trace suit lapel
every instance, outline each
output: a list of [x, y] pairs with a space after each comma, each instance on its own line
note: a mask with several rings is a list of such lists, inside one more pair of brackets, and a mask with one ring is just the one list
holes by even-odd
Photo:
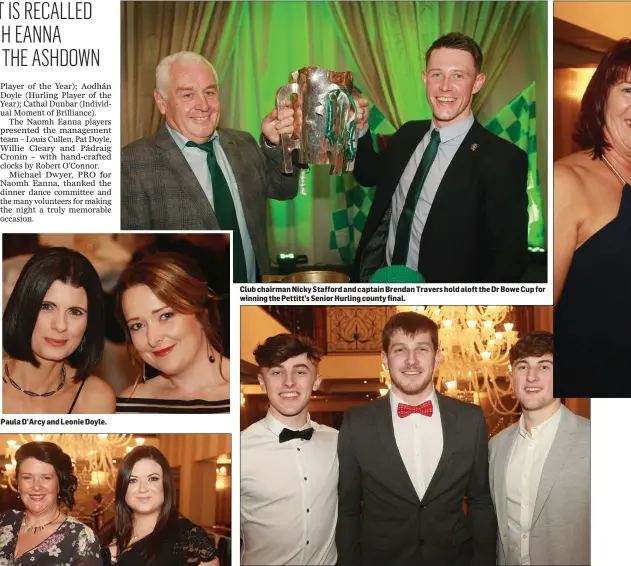
[[394, 431], [390, 401], [390, 396], [388, 396], [373, 402], [375, 409], [375, 423], [377, 428], [382, 450], [381, 456], [385, 462], [389, 462], [389, 467], [393, 472], [393, 483], [398, 489], [401, 495], [416, 505], [420, 504], [419, 498], [417, 493], [405, 467], [403, 460], [397, 446]]
[[202, 214], [209, 229], [214, 230], [220, 229], [218, 222], [213, 209], [206, 195], [185, 158], [173, 139], [166, 127], [165, 122], [155, 135], [154, 138], [156, 145], [162, 152], [165, 167], [171, 170], [177, 178], [182, 190], [190, 200], [193, 206]]
[[501, 532], [507, 523], [507, 509], [506, 476], [511, 450], [519, 430], [519, 426], [513, 426], [512, 428], [503, 440], [498, 447], [494, 460], [494, 471], [493, 488], [499, 528]]
[[484, 149], [480, 137], [480, 124], [475, 121], [459, 147], [442, 179], [433, 201], [423, 233], [422, 238], [427, 234], [435, 217], [440, 221], [441, 215], [441, 207], [446, 206], [453, 206], [458, 203], [458, 195], [461, 191], [466, 190], [471, 186], [474, 169], [475, 161]]
[[450, 405], [443, 395], [436, 392], [440, 412], [441, 424], [443, 435], [443, 450], [436, 469], [427, 488], [423, 498], [424, 503], [433, 497], [438, 483], [445, 473], [447, 469], [448, 462], [455, 448], [457, 440], [457, 416], [451, 409]]
[[532, 526], [534, 526], [541, 513], [543, 507], [554, 485], [559, 474], [572, 450], [574, 442], [573, 435], [576, 427], [570, 411], [563, 406], [559, 409], [562, 411], [558, 429], [543, 468], [536, 499], [533, 513]]

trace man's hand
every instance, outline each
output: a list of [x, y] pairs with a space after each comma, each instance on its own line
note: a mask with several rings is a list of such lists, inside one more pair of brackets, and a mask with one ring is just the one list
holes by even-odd
[[277, 145], [280, 143], [280, 134], [292, 134], [294, 130], [294, 111], [291, 102], [285, 99], [284, 103], [285, 107], [279, 112], [275, 109], [264, 117], [261, 127], [261, 130], [266, 139], [272, 144]]
[[361, 96], [358, 92], [354, 90], [352, 95], [357, 107], [356, 128], [361, 132], [364, 128], [368, 120], [369, 110], [369, 104], [367, 99], [361, 97]]

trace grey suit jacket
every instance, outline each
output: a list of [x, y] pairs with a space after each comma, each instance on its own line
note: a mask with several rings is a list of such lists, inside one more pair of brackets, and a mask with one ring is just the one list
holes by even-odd
[[[533, 514], [530, 543], [531, 562], [533, 566], [577, 565], [582, 566], [590, 564], [590, 422], [562, 406], [562, 412], [558, 430], [543, 468]], [[490, 443], [490, 486], [498, 521], [498, 565], [506, 565], [505, 545], [508, 539], [506, 473], [512, 446], [520, 425], [516, 423], [493, 438]]]
[[[154, 135], [136, 141], [123, 148], [121, 159], [121, 228], [127, 230], [220, 230], [219, 225], [213, 209], [193, 172], [164, 124]], [[280, 172], [280, 148], [261, 148], [249, 133], [230, 129], [219, 129], [221, 144], [236, 178], [245, 218], [259, 268], [262, 274], [268, 273], [270, 266], [266, 227], [267, 198], [286, 200], [296, 197], [298, 186], [298, 174], [285, 175]]]

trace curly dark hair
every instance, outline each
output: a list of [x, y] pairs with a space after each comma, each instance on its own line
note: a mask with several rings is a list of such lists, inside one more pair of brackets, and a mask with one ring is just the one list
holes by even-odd
[[51, 442], [41, 441], [25, 443], [17, 451], [15, 456], [16, 462], [16, 474], [19, 478], [20, 466], [27, 458], [33, 458], [37, 460], [53, 466], [57, 475], [59, 486], [58, 501], [64, 504], [68, 509], [72, 509], [75, 503], [74, 494], [78, 485], [78, 478], [73, 474], [74, 468], [70, 458], [58, 445]]
[[554, 351], [554, 341], [552, 333], [545, 331], [533, 331], [519, 339], [510, 351], [510, 363], [514, 364], [519, 360], [529, 357], [541, 357], [548, 354], [553, 355]]

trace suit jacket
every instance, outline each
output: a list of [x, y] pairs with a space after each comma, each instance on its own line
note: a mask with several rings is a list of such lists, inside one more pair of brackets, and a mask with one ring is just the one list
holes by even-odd
[[[479, 407], [437, 394], [443, 432], [443, 451], [436, 470], [424, 496], [420, 502], [396, 445], [390, 402], [387, 396], [364, 406], [355, 407], [346, 411], [339, 436], [338, 450], [339, 462], [339, 508], [336, 541], [338, 552], [338, 566], [493, 566], [495, 561], [496, 521], [489, 492], [487, 433], [483, 415]], [[463, 513], [463, 500], [466, 495], [468, 500], [468, 515]]]
[[[527, 155], [523, 150], [491, 133], [475, 121], [449, 165], [436, 194], [421, 239], [417, 270], [431, 283], [482, 282], [516, 282], [524, 275], [527, 261], [528, 200], [527, 195]], [[393, 196], [405, 168], [416, 148], [431, 126], [431, 120], [407, 122], [391, 137], [386, 148], [378, 154], [374, 151], [370, 134], [363, 136], [359, 142], [354, 172], [356, 180], [364, 186], [376, 186], [375, 196], [358, 247], [354, 269], [354, 280], [367, 281], [376, 270], [386, 264], [386, 249]]]
[[[121, 228], [127, 230], [220, 230], [218, 222], [205, 192], [164, 124], [154, 135], [136, 141], [123, 148], [121, 160]], [[267, 198], [282, 200], [295, 198], [298, 187], [298, 174], [285, 175], [280, 172], [280, 148], [260, 148], [250, 133], [229, 129], [219, 129], [222, 147], [234, 173], [249, 234], [261, 273], [268, 273], [270, 266], [266, 226]]]
[[[533, 514], [530, 543], [531, 562], [533, 566], [576, 565], [590, 565], [590, 424], [588, 420], [578, 416], [562, 405], [560, 423], [542, 471]], [[506, 565], [505, 547], [508, 537], [506, 494], [506, 473], [512, 446], [518, 432], [519, 422], [495, 436], [490, 443], [490, 485], [499, 525], [499, 534], [497, 546], [498, 565]]]

